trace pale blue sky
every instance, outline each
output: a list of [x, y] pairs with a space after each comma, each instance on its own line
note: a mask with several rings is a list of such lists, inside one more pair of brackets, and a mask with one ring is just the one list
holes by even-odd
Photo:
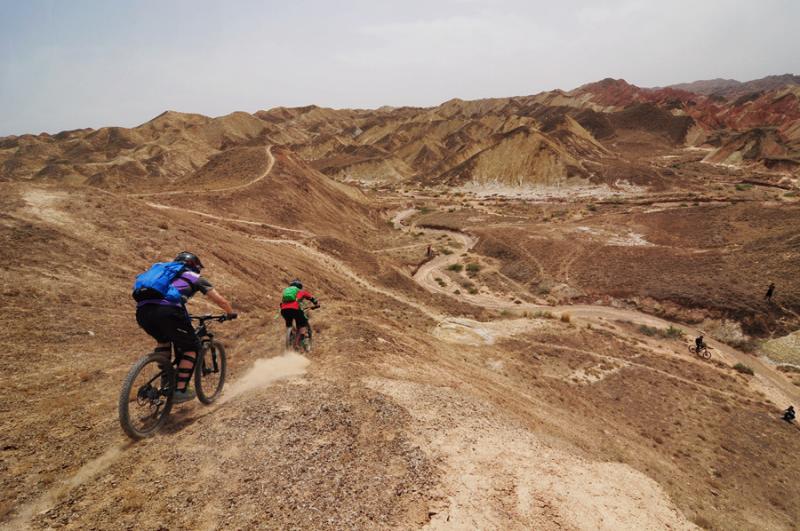
[[456, 96], [464, 99], [530, 94], [555, 88], [569, 89], [605, 77], [621, 77], [641, 86], [654, 86], [717, 77], [752, 79], [771, 74], [800, 73], [800, 0], [738, 0], [578, 0], [574, 1], [478, 0], [200, 1], [0, 0], [0, 135], [46, 132], [83, 127], [135, 126], [168, 109], [214, 115], [274, 107], [313, 104], [337, 107], [377, 107], [383, 105], [434, 105]]

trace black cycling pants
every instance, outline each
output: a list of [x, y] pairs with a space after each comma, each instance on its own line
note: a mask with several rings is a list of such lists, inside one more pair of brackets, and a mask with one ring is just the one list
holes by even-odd
[[296, 323], [297, 328], [308, 327], [308, 320], [303, 311], [298, 309], [287, 308], [281, 310], [281, 314], [284, 319], [286, 323], [286, 327], [288, 328], [292, 327], [292, 320]]
[[159, 343], [173, 343], [178, 352], [193, 351], [198, 351], [200, 343], [185, 309], [179, 307], [153, 304], [146, 304], [137, 308], [136, 318], [139, 326]]

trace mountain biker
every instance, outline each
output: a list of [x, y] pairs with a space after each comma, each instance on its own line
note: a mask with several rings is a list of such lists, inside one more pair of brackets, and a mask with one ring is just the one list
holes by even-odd
[[775, 288], [775, 286], [774, 282], [770, 282], [766, 293], [764, 297], [765, 300], [769, 303], [771, 303]]
[[704, 341], [704, 335], [701, 334], [700, 336], [695, 339], [696, 350], [698, 353], [705, 349], [707, 349], [707, 346]]
[[209, 281], [199, 274], [203, 266], [199, 258], [193, 253], [183, 251], [175, 257], [174, 262], [183, 263], [185, 268], [170, 282], [181, 294], [181, 303], [171, 302], [165, 298], [154, 298], [137, 301], [136, 319], [140, 327], [158, 342], [154, 352], [170, 353], [170, 343], [175, 345], [176, 357], [179, 357], [178, 373], [173, 402], [179, 403], [194, 399], [195, 393], [186, 387], [191, 379], [200, 343], [192, 325], [185, 304], [198, 290], [215, 303], [231, 318], [236, 317], [230, 304], [212, 285]]
[[295, 346], [299, 345], [303, 337], [307, 334], [308, 328], [308, 321], [306, 316], [300, 307], [300, 301], [308, 299], [313, 303], [315, 308], [319, 308], [319, 301], [308, 292], [303, 290], [302, 282], [298, 279], [294, 279], [290, 283], [283, 291], [282, 296], [282, 301], [280, 305], [280, 312], [285, 321], [287, 328], [291, 328], [293, 320], [297, 328], [297, 333], [295, 337]]
[[784, 420], [791, 423], [795, 420], [796, 416], [795, 410], [793, 406], [791, 404], [785, 411], [783, 416], [783, 420]]

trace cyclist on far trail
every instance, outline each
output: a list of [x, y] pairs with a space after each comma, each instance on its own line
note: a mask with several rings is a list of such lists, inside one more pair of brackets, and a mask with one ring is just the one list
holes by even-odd
[[176, 357], [180, 358], [177, 371], [178, 373], [173, 402], [179, 403], [191, 400], [196, 395], [186, 387], [191, 379], [200, 343], [184, 305], [198, 290], [221, 308], [227, 315], [229, 319], [235, 318], [231, 304], [215, 289], [209, 281], [199, 274], [203, 266], [200, 260], [195, 254], [188, 252], [180, 252], [172, 262], [155, 264], [145, 273], [137, 277], [133, 297], [137, 302], [136, 320], [140, 327], [157, 341], [155, 352], [170, 354], [171, 343], [175, 345]]
[[701, 333], [701, 335], [695, 339], [696, 350], [698, 353], [705, 349], [707, 349], [707, 346], [704, 341], [704, 337]]
[[308, 299], [314, 304], [313, 308], [319, 308], [319, 303], [315, 297], [308, 292], [303, 290], [303, 285], [299, 279], [295, 279], [282, 291], [282, 300], [280, 306], [280, 312], [285, 321], [287, 328], [291, 328], [293, 320], [297, 328], [297, 333], [295, 337], [295, 346], [299, 345], [308, 332], [308, 321], [306, 315], [300, 307], [300, 301]]

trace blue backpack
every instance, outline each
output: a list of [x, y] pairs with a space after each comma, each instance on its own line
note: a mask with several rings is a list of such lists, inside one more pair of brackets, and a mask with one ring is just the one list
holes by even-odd
[[147, 271], [137, 276], [134, 285], [132, 296], [136, 301], [140, 302], [144, 300], [163, 299], [176, 304], [182, 303], [182, 299], [180, 291], [172, 285], [172, 281], [182, 273], [186, 266], [181, 262], [162, 262], [153, 264]]

